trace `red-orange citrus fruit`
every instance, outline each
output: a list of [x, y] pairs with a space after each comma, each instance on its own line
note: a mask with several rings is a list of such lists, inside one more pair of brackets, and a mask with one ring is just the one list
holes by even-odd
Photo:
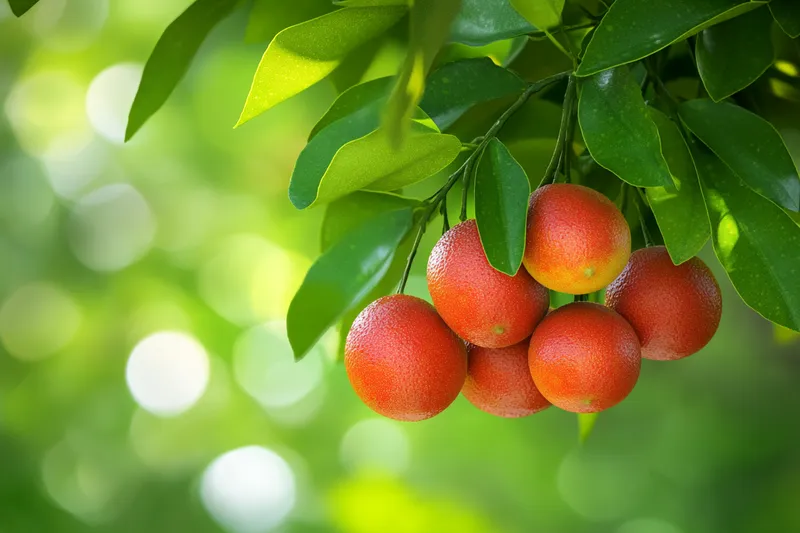
[[504, 348], [484, 348], [472, 345], [468, 346], [468, 374], [462, 393], [476, 408], [493, 415], [509, 418], [524, 417], [540, 411], [551, 405], [537, 389], [531, 377], [528, 364], [528, 352], [529, 340]]
[[568, 411], [582, 413], [598, 412], [613, 406], [625, 398], [635, 386], [640, 372], [641, 360], [639, 340], [631, 325], [615, 311], [598, 304], [586, 302], [575, 302], [559, 308], [547, 315], [535, 330], [529, 348], [529, 364], [532, 378], [542, 395], [554, 405]]
[[721, 316], [722, 302], [719, 286], [711, 271], [701, 259], [694, 257], [678, 266], [674, 265], [666, 249], [662, 245], [634, 251], [623, 273], [607, 288], [606, 304], [623, 316], [633, 327], [641, 341], [643, 357], [656, 360], [677, 360], [696, 353], [709, 342], [717, 330]]
[[478, 346], [493, 348], [510, 346], [528, 338], [547, 311], [549, 302], [549, 292], [537, 282], [521, 267], [514, 277], [495, 270], [489, 263], [483, 250], [475, 220], [469, 220], [455, 226], [443, 235], [434, 248], [428, 261], [427, 272], [428, 288], [434, 304], [447, 325], [463, 339]]
[[443, 411], [458, 395], [465, 381], [467, 369], [466, 349], [463, 342], [447, 327], [431, 305], [421, 299], [406, 295], [393, 295], [378, 299], [363, 310], [353, 323], [346, 339], [344, 362], [347, 374], [356, 393], [366, 405], [383, 416], [404, 421], [415, 421], [429, 418]]
[[583, 186], [570, 184], [551, 184], [537, 189], [531, 196], [527, 223], [526, 246], [523, 263], [530, 274], [540, 283], [550, 289], [569, 294], [585, 294], [599, 290], [613, 281], [625, 266], [630, 255], [631, 241], [630, 230], [624, 217], [614, 204], [599, 192]]

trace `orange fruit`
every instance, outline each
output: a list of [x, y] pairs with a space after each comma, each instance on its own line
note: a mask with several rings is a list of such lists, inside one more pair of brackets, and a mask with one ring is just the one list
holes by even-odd
[[544, 397], [554, 405], [568, 411], [582, 413], [598, 412], [613, 406], [625, 398], [635, 386], [640, 372], [641, 360], [639, 340], [631, 325], [615, 311], [598, 304], [586, 302], [576, 302], [560, 307], [546, 316], [534, 332], [529, 349], [529, 367], [534, 382]]
[[721, 293], [715, 277], [705, 263], [696, 256], [678, 266], [674, 265], [666, 249], [661, 245], [635, 251], [622, 273], [607, 289], [606, 304], [624, 317], [633, 327], [641, 341], [643, 357], [656, 360], [677, 360], [693, 354], [701, 349], [711, 340], [719, 325], [722, 307]]
[[528, 338], [547, 311], [549, 302], [549, 292], [537, 282], [522, 268], [513, 277], [495, 270], [489, 263], [483, 250], [475, 220], [468, 220], [453, 227], [441, 237], [431, 253], [427, 267], [428, 288], [434, 304], [447, 325], [463, 339], [478, 346], [493, 348], [510, 346]]
[[551, 184], [539, 188], [531, 196], [527, 223], [526, 248], [523, 263], [530, 274], [540, 283], [550, 289], [569, 294], [586, 294], [599, 290], [613, 281], [625, 266], [630, 255], [631, 241], [630, 230], [624, 217], [614, 204], [599, 192], [583, 186], [571, 184]]
[[366, 405], [381, 415], [398, 420], [415, 421], [429, 418], [443, 411], [458, 395], [465, 381], [467, 369], [466, 349], [463, 343], [445, 324], [430, 304], [418, 298], [401, 294], [380, 298], [364, 309], [353, 323], [346, 339], [344, 362], [348, 377], [356, 393]]
[[472, 345], [468, 346], [468, 372], [462, 393], [474, 406], [483, 411], [500, 417], [513, 418], [528, 416], [547, 408], [550, 404], [537, 389], [531, 377], [528, 365], [528, 352], [529, 340], [505, 348], [484, 348]]

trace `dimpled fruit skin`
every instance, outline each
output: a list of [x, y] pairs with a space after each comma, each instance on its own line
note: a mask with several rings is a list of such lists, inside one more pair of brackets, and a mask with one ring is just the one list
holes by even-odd
[[442, 236], [431, 253], [427, 267], [428, 288], [436, 308], [449, 327], [463, 339], [478, 346], [493, 348], [509, 346], [520, 342], [530, 336], [535, 327], [547, 312], [549, 303], [549, 292], [537, 282], [522, 268], [512, 277], [494, 269], [489, 263], [483, 250], [475, 220], [469, 220], [455, 226]]
[[655, 360], [677, 360], [696, 353], [708, 343], [717, 330], [721, 316], [722, 304], [720, 289], [711, 271], [701, 259], [694, 257], [678, 266], [673, 264], [666, 249], [662, 245], [636, 251], [619, 277], [612, 283], [607, 292], [606, 303], [627, 319], [639, 336], [642, 346], [642, 357]]
[[461, 393], [475, 406], [486, 413], [501, 417], [514, 418], [527, 416], [543, 410], [551, 405], [537, 389], [531, 377], [528, 365], [528, 353], [529, 339], [508, 347], [492, 349], [469, 345], [468, 350], [468, 375]]
[[587, 302], [575, 302], [556, 309], [541, 322], [532, 336], [529, 351], [529, 366], [534, 381], [541, 393], [554, 405], [568, 411], [582, 413], [598, 412], [613, 406], [625, 398], [635, 386], [640, 372], [641, 360], [639, 341], [633, 328], [616, 312], [601, 305]]
[[362, 311], [353, 323], [346, 340], [344, 362], [347, 374], [356, 393], [366, 405], [383, 416], [404, 421], [415, 421], [429, 418], [443, 411], [458, 395], [465, 381], [467, 369], [466, 349], [463, 343], [445, 324], [431, 305], [421, 299], [405, 295], [393, 295], [378, 299]]
[[624, 217], [614, 204], [599, 192], [583, 186], [570, 184], [553, 184], [543, 186], [534, 192], [530, 200], [527, 225], [526, 248], [523, 263], [530, 274], [540, 283], [550, 289], [569, 294], [585, 294], [599, 290], [612, 282], [625, 266], [630, 255], [631, 241], [630, 230]]

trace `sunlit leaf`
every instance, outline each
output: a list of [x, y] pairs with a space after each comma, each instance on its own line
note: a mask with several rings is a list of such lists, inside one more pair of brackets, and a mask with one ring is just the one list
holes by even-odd
[[420, 107], [432, 118], [439, 128], [443, 130], [452, 124], [475, 104], [520, 93], [525, 87], [525, 83], [514, 73], [496, 65], [487, 57], [466, 59], [445, 64], [430, 75]]
[[706, 29], [698, 35], [696, 49], [697, 68], [709, 96], [716, 101], [722, 100], [748, 86], [762, 75], [773, 62], [774, 56], [771, 34], [772, 19], [767, 8], [761, 8]]
[[768, 4], [774, 18], [783, 31], [792, 38], [800, 37], [800, 10], [796, 0], [773, 0]]
[[483, 248], [490, 264], [496, 269], [509, 275], [515, 275], [520, 267], [525, 246], [526, 223], [529, 197], [531, 188], [527, 176], [522, 168], [514, 159], [502, 142], [493, 138], [488, 144], [482, 154], [475, 173], [475, 203], [476, 219]]
[[711, 224], [714, 250], [735, 288], [746, 304], [767, 319], [796, 331], [800, 330], [800, 229], [780, 208], [742, 184], [741, 180], [719, 159], [696, 141], [689, 144], [698, 173]]
[[460, 7], [462, 0], [415, 0], [411, 9], [408, 51], [405, 60], [387, 104], [384, 121], [384, 126], [388, 133], [388, 137], [393, 146], [400, 146], [410, 124], [411, 114], [421, 99], [424, 91], [426, 77], [436, 55], [447, 39], [447, 34], [441, 30], [450, 26]]
[[38, 0], [9, 0], [9, 4], [12, 12], [15, 16], [19, 17], [26, 13], [30, 9], [37, 4]]
[[328, 110], [313, 128], [309, 136], [309, 140], [313, 139], [319, 132], [334, 122], [342, 118], [374, 104], [380, 108], [388, 97], [393, 78], [385, 77], [359, 84], [343, 92], [334, 102]]
[[461, 9], [451, 25], [451, 40], [457, 42], [473, 46], [482, 46], [495, 41], [507, 39], [536, 31], [534, 27], [512, 7], [509, 0], [463, 0]]
[[677, 125], [661, 112], [651, 108], [651, 116], [658, 129], [662, 147], [662, 151], [674, 180], [677, 185], [677, 190], [668, 190], [663, 187], [646, 188], [647, 199], [658, 223], [667, 249], [672, 260], [676, 265], [684, 262], [697, 254], [708, 240], [710, 235], [710, 227], [696, 171], [688, 148]]
[[596, 162], [630, 184], [638, 186], [664, 186], [672, 189], [673, 185], [667, 164], [662, 154], [658, 131], [650, 116], [639, 86], [630, 74], [626, 65], [596, 74], [582, 83], [578, 108], [579, 121], [584, 140], [592, 156]]
[[124, 140], [129, 140], [141, 127], [165, 102], [188, 69], [191, 62], [206, 37], [216, 24], [228, 15], [236, 5], [236, 0], [197, 0], [192, 4], [176, 19], [170, 24], [159, 39], [144, 68], [141, 81], [130, 111]]
[[599, 413], [578, 413], [577, 417], [579, 433], [579, 441], [584, 444], [588, 439], [592, 432], [596, 423]]
[[576, 74], [580, 76], [587, 76], [623, 64], [638, 60], [699, 32], [706, 28], [734, 17], [761, 6], [767, 2], [739, 0], [677, 0], [669, 1], [617, 0], [612, 5], [593, 34]]
[[559, 25], [561, 21], [561, 14], [563, 10], [565, 1], [563, 0], [511, 0], [511, 4], [518, 12], [535, 26], [541, 29], [549, 29]]
[[390, 6], [369, 8], [344, 8], [286, 29], [277, 34], [266, 50], [255, 73], [252, 85], [237, 125], [240, 125], [321, 80], [333, 71], [353, 49], [384, 32], [398, 21], [407, 10], [403, 7]]
[[332, 2], [336, 5], [347, 7], [365, 7], [388, 6], [409, 6], [412, 0], [335, 0]]
[[249, 16], [245, 32], [245, 41], [250, 43], [271, 41], [277, 33], [286, 28], [323, 15], [331, 11], [334, 7], [329, 0], [304, 0], [300, 2], [277, 2], [273, 0], [254, 0]]
[[781, 206], [794, 211], [800, 210], [800, 176], [782, 139], [777, 131], [771, 124], [760, 117], [738, 106], [727, 103], [717, 103], [704, 99], [687, 101], [680, 106], [680, 117], [692, 132], [699, 138], [746, 183], [757, 192]]
[[403, 209], [386, 213], [359, 226], [320, 257], [312, 266], [291, 303], [287, 316], [287, 332], [296, 359], [302, 359], [319, 340], [325, 332], [375, 288], [387, 273], [398, 246], [412, 227], [413, 209]]

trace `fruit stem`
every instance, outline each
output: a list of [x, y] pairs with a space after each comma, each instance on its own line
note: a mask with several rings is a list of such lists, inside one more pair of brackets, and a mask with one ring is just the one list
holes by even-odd
[[589, 301], [589, 295], [587, 294], [577, 294], [579, 295], [575, 295], [573, 301], [578, 302], [584, 302]]
[[643, 215], [643, 211], [640, 207], [640, 203], [646, 205], [646, 199], [644, 191], [640, 188], [635, 188], [639, 194], [639, 201], [633, 202], [635, 203], [640, 222], [641, 228], [642, 233], [644, 238], [646, 247], [651, 247], [654, 243], [647, 227], [645, 219]]
[[557, 139], [557, 143], [539, 187], [547, 183], [552, 183], [555, 179], [557, 172], [564, 150], [564, 146], [566, 142], [566, 135], [570, 118], [574, 110], [574, 105], [576, 93], [575, 84], [575, 77], [570, 75], [563, 103], [561, 120]]
[[[402, 294], [405, 288], [415, 256], [428, 222], [437, 209], [446, 198], [447, 194], [455, 184], [475, 163], [477, 159], [488, 144], [498, 133], [514, 113], [527, 102], [530, 97], [564, 78], [569, 77], [569, 87], [574, 85], [574, 79], [571, 75], [571, 71], [564, 71], [528, 85], [518, 99], [507, 108], [489, 129], [485, 135], [474, 139], [470, 145], [477, 143], [477, 147], [467, 158], [457, 170], [450, 175], [443, 186], [433, 195], [423, 202], [422, 211], [419, 222], [419, 227], [400, 282], [397, 292]], [[466, 220], [466, 191], [462, 197], [462, 220]]]

